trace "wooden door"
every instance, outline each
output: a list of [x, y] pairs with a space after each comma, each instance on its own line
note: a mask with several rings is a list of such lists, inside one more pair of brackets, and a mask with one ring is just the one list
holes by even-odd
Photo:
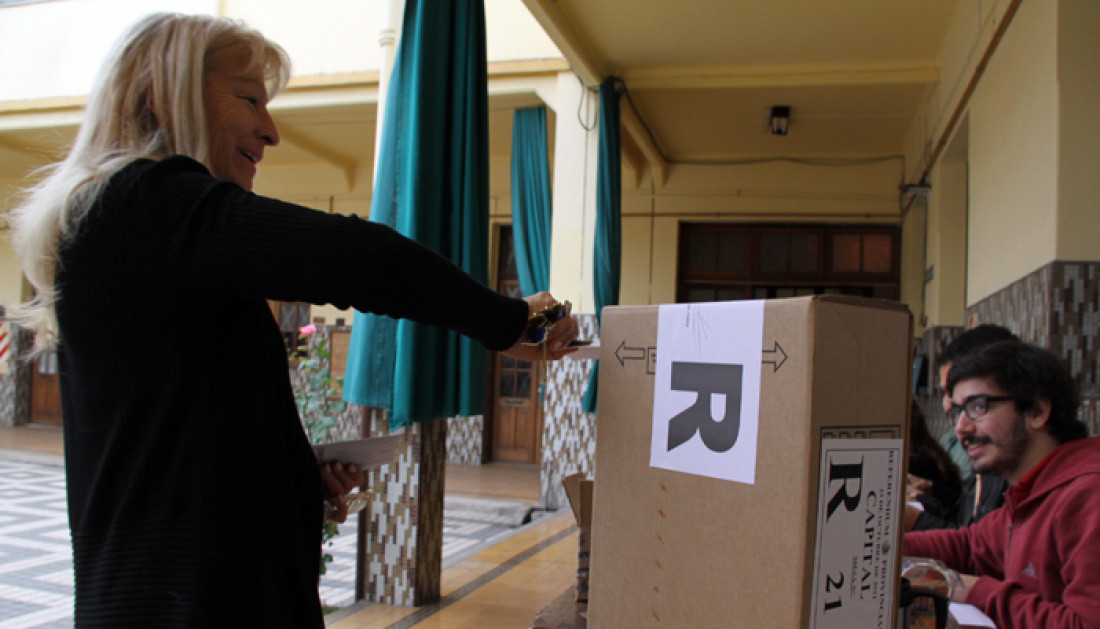
[[[541, 405], [539, 401], [539, 388], [541, 373], [541, 364], [515, 359], [496, 352], [494, 356], [493, 383], [493, 398], [491, 430], [491, 455], [493, 460], [522, 463], [540, 463], [542, 423]], [[516, 272], [511, 226], [501, 228], [498, 267], [498, 291], [515, 297], [522, 296]]]
[[35, 424], [56, 425], [62, 425], [62, 420], [56, 351], [40, 355], [35, 362], [31, 379], [31, 408], [30, 421]]
[[497, 375], [494, 390], [496, 403], [493, 436], [493, 460], [535, 464], [538, 460], [541, 431], [538, 402], [538, 371], [532, 363], [497, 353]]

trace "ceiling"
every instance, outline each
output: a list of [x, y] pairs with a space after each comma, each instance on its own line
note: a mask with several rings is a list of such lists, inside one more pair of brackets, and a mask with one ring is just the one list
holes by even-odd
[[[609, 76], [619, 77], [626, 86], [622, 103], [624, 151], [657, 172], [679, 162], [721, 163], [776, 158], [860, 159], [900, 155], [932, 88], [940, 81], [938, 54], [955, 11], [974, 5], [966, 0], [758, 0], [523, 0], [584, 82], [593, 88]], [[372, 160], [376, 111], [369, 94], [355, 95], [338, 104], [299, 106], [290, 91], [271, 105], [284, 142], [269, 154], [265, 166], [288, 168], [320, 162], [338, 169], [352, 185], [356, 172]], [[80, 109], [74, 107], [52, 123], [0, 128], [0, 183], [21, 181], [30, 167], [42, 165], [61, 153], [73, 136]], [[534, 105], [533, 96], [494, 96], [490, 98], [491, 151], [497, 156], [509, 154], [512, 108]], [[791, 107], [789, 135], [779, 137], [768, 132], [767, 112], [774, 104]]]
[[[865, 158], [900, 154], [931, 89], [939, 82], [938, 55], [956, 11], [976, 4], [959, 0], [630, 0], [523, 0], [586, 84], [594, 87], [610, 76], [622, 78], [626, 91], [621, 106], [625, 138], [635, 144], [652, 166], [683, 162], [728, 162], [776, 158]], [[768, 110], [777, 104], [791, 107], [788, 136], [769, 133]]]

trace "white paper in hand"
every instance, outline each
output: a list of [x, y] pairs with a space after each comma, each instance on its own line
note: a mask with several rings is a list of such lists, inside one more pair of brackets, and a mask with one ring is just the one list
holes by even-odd
[[339, 462], [344, 465], [353, 464], [364, 470], [371, 469], [393, 462], [397, 446], [401, 438], [399, 434], [384, 437], [333, 442], [313, 446], [314, 453], [319, 463], [334, 462]]

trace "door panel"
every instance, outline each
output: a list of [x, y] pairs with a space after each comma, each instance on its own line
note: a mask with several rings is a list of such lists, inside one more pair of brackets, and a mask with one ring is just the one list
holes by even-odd
[[538, 459], [540, 428], [537, 410], [537, 387], [533, 385], [537, 373], [536, 364], [497, 354], [497, 376], [494, 388], [496, 402], [493, 435], [493, 459], [512, 462], [535, 463]]
[[[493, 394], [491, 430], [491, 456], [493, 460], [523, 463], [540, 463], [542, 420], [541, 406], [539, 402], [540, 363], [519, 360], [497, 353], [493, 361]], [[519, 298], [521, 293], [517, 277], [511, 227], [503, 226], [500, 232], [497, 291]]]

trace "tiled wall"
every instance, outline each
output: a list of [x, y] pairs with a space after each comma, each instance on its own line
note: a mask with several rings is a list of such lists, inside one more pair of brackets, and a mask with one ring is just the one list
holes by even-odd
[[932, 435], [938, 438], [951, 428], [946, 419], [942, 406], [942, 393], [938, 385], [938, 357], [950, 342], [954, 340], [965, 328], [953, 326], [941, 326], [926, 329], [921, 338], [914, 341], [914, 354], [926, 356], [928, 360], [926, 379], [918, 385], [916, 400], [925, 418], [927, 426]]
[[1081, 418], [1092, 427], [1093, 434], [1100, 434], [1100, 262], [1055, 262], [1039, 269], [971, 307], [967, 311], [968, 322], [977, 323], [998, 323], [1012, 330], [1025, 340], [1050, 349], [1066, 360], [1077, 379], [1082, 401]]
[[19, 333], [18, 328], [6, 318], [0, 318], [4, 322], [9, 324], [8, 333], [10, 344], [7, 355], [2, 358], [4, 364], [8, 366], [8, 372], [0, 375], [0, 426], [15, 426], [15, 380], [19, 366], [16, 361], [19, 355], [16, 338]]
[[1022, 340], [1049, 348], [1051, 312], [1051, 287], [1056, 264], [1052, 264], [1039, 269], [968, 308], [966, 313], [969, 327], [982, 323], [994, 323], [1007, 327], [1019, 336]]
[[16, 389], [15, 385], [16, 379], [15, 366], [9, 362], [9, 369], [8, 373], [0, 374], [0, 426], [11, 426], [16, 425], [15, 418], [15, 399]]
[[[540, 501], [547, 509], [557, 509], [569, 506], [560, 479], [579, 471], [590, 478], [594, 477], [595, 433], [595, 414], [583, 412], [582, 405], [594, 361], [566, 358], [552, 364], [543, 409], [542, 460], [540, 474]], [[580, 328], [579, 339], [597, 339], [597, 326], [595, 315], [576, 315]]]
[[360, 515], [360, 544], [365, 550], [362, 579], [362, 597], [369, 601], [400, 606], [420, 605], [437, 599], [442, 552], [442, 516], [444, 476], [443, 457], [446, 424], [444, 420], [414, 424], [391, 434], [384, 410], [358, 408], [366, 413], [367, 436], [375, 437], [398, 434], [403, 436], [395, 464], [383, 466], [368, 473], [367, 483], [372, 492], [372, 502]]
[[484, 431], [484, 415], [466, 417], [455, 417], [448, 419], [446, 453], [448, 463], [472, 465], [482, 464]]
[[[353, 439], [361, 436], [378, 437], [397, 433], [403, 437], [398, 447], [395, 462], [367, 472], [367, 485], [372, 491], [371, 503], [360, 515], [360, 544], [365, 552], [360, 568], [363, 572], [357, 597], [380, 603], [405, 606], [419, 605], [438, 600], [442, 557], [442, 517], [445, 446], [448, 424], [442, 420], [410, 426], [391, 433], [386, 412], [351, 404], [340, 414], [327, 440]], [[310, 355], [318, 357], [317, 350], [322, 341], [330, 348], [332, 331], [347, 331], [348, 327], [319, 325], [309, 339]], [[297, 389], [308, 385], [308, 372], [292, 366], [290, 379]], [[478, 418], [459, 418], [458, 425], [476, 426]]]
[[35, 363], [22, 360], [24, 353], [33, 343], [33, 336], [28, 330], [19, 328], [13, 322], [10, 327], [11, 343], [8, 360], [8, 373], [0, 375], [0, 426], [10, 426], [27, 424], [30, 420], [30, 393], [31, 371]]

